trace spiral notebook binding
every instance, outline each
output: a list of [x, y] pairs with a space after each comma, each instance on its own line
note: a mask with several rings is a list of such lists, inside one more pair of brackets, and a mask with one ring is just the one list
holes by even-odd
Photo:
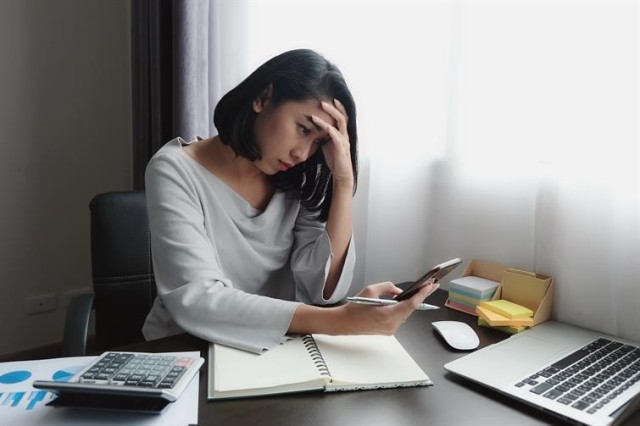
[[311, 335], [306, 335], [302, 337], [303, 343], [316, 367], [319, 370], [320, 374], [328, 377], [332, 377], [323, 357], [318, 348], [315, 341]]

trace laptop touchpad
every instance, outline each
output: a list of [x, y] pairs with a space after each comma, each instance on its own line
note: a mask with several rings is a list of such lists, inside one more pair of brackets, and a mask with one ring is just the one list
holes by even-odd
[[532, 373], [536, 368], [541, 367], [562, 356], [562, 352], [568, 347], [565, 343], [552, 342], [546, 339], [525, 335], [521, 335], [487, 347], [465, 356], [445, 365], [445, 369], [474, 381], [480, 382], [484, 384], [498, 389], [509, 384], [523, 376]]

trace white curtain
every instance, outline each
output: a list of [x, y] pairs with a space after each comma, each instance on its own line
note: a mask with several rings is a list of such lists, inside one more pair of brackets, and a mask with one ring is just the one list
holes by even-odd
[[467, 259], [478, 257], [553, 275], [556, 279], [554, 313], [557, 319], [640, 340], [640, 206], [638, 123], [638, 12], [636, 2], [518, 2], [464, 5], [455, 9], [452, 30], [452, 66], [447, 143], [448, 151], [429, 184], [439, 189], [429, 202], [432, 219], [428, 221], [429, 259], [457, 254]]
[[232, 28], [244, 27], [242, 34], [219, 32], [212, 44], [229, 53], [215, 78], [223, 77], [227, 90], [267, 58], [290, 48], [307, 47], [318, 50], [341, 68], [357, 100], [361, 161], [360, 183], [356, 200], [355, 230], [358, 253], [357, 283], [412, 280], [430, 266], [453, 257], [488, 260], [555, 276], [554, 316], [565, 321], [640, 340], [640, 149], [638, 141], [638, 4], [632, 1], [500, 2], [262, 1], [217, 2], [217, 20]]

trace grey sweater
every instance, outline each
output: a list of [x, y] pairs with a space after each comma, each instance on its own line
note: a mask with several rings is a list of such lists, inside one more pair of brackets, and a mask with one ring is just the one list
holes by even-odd
[[354, 242], [350, 244], [340, 280], [331, 298], [325, 301], [322, 294], [332, 255], [330, 243], [324, 224], [315, 220], [315, 215], [304, 209], [298, 201], [277, 190], [264, 211], [257, 210], [226, 184], [186, 154], [181, 147], [188, 142], [178, 138], [167, 143], [151, 160], [146, 171], [146, 192], [151, 238], [153, 264], [158, 292], [158, 296], [143, 328], [143, 334], [148, 340], [185, 332], [210, 341], [258, 353], [276, 346], [283, 340], [298, 303], [327, 304], [338, 302], [346, 296], [350, 287], [355, 261]]

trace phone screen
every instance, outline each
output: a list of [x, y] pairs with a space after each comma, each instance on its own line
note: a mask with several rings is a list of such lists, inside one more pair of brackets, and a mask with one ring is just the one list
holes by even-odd
[[462, 263], [462, 259], [456, 258], [435, 266], [412, 284], [394, 299], [397, 300], [404, 300], [409, 298], [412, 296], [423, 287], [428, 284], [431, 279], [434, 283], [440, 281], [445, 276], [455, 269], [459, 265]]

